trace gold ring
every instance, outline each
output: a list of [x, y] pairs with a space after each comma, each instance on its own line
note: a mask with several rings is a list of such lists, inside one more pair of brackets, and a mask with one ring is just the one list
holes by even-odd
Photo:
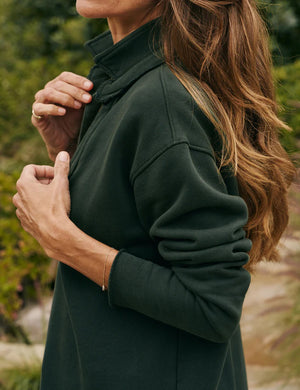
[[32, 114], [35, 119], [39, 120], [43, 118], [43, 116], [39, 115], [37, 115], [34, 111], [34, 109], [32, 109]]

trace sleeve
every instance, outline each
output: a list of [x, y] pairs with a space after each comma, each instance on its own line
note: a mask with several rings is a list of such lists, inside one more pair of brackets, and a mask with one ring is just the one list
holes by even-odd
[[250, 282], [250, 275], [244, 266], [250, 258], [247, 252], [251, 249], [251, 241], [245, 237], [244, 227], [248, 217], [246, 204], [240, 196], [229, 194], [213, 159], [209, 153], [192, 148], [186, 143], [178, 143], [168, 148], [135, 175], [133, 186], [137, 209], [142, 224], [157, 246], [160, 255], [165, 260], [166, 266], [162, 266], [146, 259], [135, 256], [122, 249], [118, 253], [111, 269], [108, 292], [110, 305], [130, 308], [162, 322], [214, 342], [225, 342], [231, 337], [239, 322], [244, 298]]

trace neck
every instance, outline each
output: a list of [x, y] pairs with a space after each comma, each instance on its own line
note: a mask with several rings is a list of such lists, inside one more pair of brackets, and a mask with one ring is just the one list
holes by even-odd
[[160, 16], [159, 10], [155, 8], [152, 12], [148, 12], [142, 15], [134, 15], [134, 17], [131, 15], [127, 16], [125, 15], [113, 17], [107, 17], [108, 25], [112, 35], [113, 43], [115, 44], [121, 40], [126, 36], [148, 22]]

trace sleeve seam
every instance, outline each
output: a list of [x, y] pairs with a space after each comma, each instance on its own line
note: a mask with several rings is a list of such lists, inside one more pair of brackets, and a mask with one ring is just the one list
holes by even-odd
[[215, 157], [210, 150], [204, 147], [190, 144], [187, 140], [175, 140], [171, 143], [166, 145], [155, 153], [152, 157], [147, 160], [138, 168], [130, 175], [130, 180], [132, 187], [134, 184], [134, 182], [138, 176], [148, 168], [155, 161], [165, 152], [171, 148], [180, 144], [185, 144], [187, 145], [189, 149], [204, 153], [210, 156], [215, 162]]

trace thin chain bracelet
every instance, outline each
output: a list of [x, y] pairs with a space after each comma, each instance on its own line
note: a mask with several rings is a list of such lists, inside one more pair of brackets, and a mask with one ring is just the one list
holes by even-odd
[[102, 291], [108, 290], [107, 289], [105, 286], [105, 281], [106, 265], [110, 252], [114, 249], [112, 247], [108, 252], [105, 259], [103, 274], [103, 278]]

